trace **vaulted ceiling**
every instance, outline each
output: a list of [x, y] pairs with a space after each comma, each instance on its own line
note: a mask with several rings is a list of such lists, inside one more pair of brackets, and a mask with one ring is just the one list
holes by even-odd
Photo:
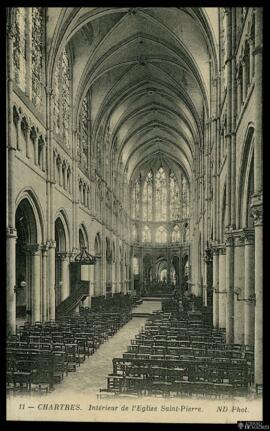
[[90, 117], [93, 143], [99, 138], [105, 141], [107, 137], [117, 152], [118, 161], [124, 163], [129, 179], [141, 164], [160, 155], [178, 164], [186, 173], [190, 179], [192, 175], [195, 146], [202, 141], [204, 120], [210, 116], [211, 78], [217, 71], [217, 47], [215, 37], [217, 30], [217, 9], [191, 8], [113, 8], [49, 8], [48, 40], [50, 44], [52, 72], [58, 54], [68, 42], [73, 55], [73, 88], [74, 112], [79, 112], [81, 102], [87, 91], [91, 93], [91, 108]]

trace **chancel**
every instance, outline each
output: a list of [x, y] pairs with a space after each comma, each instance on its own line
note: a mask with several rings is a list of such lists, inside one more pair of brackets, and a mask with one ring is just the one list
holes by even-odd
[[262, 108], [262, 7], [137, 7], [13, 7], [7, 10], [7, 391], [11, 394], [67, 391], [97, 394], [101, 397], [122, 395], [176, 397], [195, 394], [207, 396], [260, 396], [263, 385], [263, 326], [262, 251], [263, 247]]

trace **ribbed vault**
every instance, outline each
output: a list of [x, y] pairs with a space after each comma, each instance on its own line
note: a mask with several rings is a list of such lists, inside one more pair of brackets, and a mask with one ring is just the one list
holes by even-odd
[[[78, 124], [81, 103], [87, 92], [91, 94], [91, 109], [89, 114], [91, 126], [91, 145], [96, 146], [109, 141], [110, 153], [114, 152], [114, 158], [125, 171], [129, 180], [133, 177], [138, 167], [145, 162], [161, 155], [168, 161], [180, 166], [191, 183], [196, 145], [203, 145], [204, 127], [205, 121], [210, 117], [211, 79], [216, 74], [217, 66], [215, 39], [216, 29], [210, 28], [207, 12], [202, 8], [67, 8], [60, 10], [51, 48], [52, 58], [56, 58], [67, 43], [73, 55], [73, 81], [74, 123]], [[211, 22], [215, 22], [215, 9], [211, 9]], [[54, 62], [49, 60], [49, 66], [53, 76]]]

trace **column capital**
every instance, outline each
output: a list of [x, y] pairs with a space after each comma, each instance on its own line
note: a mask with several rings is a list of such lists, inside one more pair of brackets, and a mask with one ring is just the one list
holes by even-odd
[[17, 239], [17, 232], [16, 228], [12, 227], [11, 228], [10, 226], [6, 228], [6, 232], [7, 238], [12, 238]]
[[54, 240], [49, 240], [48, 242], [47, 240], [48, 247], [51, 248], [56, 248], [56, 241]]
[[244, 231], [243, 229], [237, 229], [239, 230], [234, 230], [232, 233], [234, 240], [234, 245], [236, 246], [240, 246], [244, 245], [245, 238]]
[[219, 255], [226, 255], [226, 248], [225, 244], [220, 246], [219, 247]]
[[65, 260], [69, 259], [70, 255], [70, 253], [66, 252], [58, 252], [57, 255], [61, 260]]
[[226, 233], [225, 234], [225, 243], [226, 247], [233, 246], [234, 244], [234, 237], [232, 233], [230, 232]]
[[244, 246], [245, 242], [245, 237], [243, 233], [237, 235], [235, 235], [234, 240], [234, 244], [236, 247], [240, 246]]
[[246, 245], [250, 245], [254, 244], [255, 237], [255, 233], [254, 229], [250, 229], [246, 228], [247, 229], [243, 229], [243, 231], [245, 242]]
[[219, 247], [217, 246], [213, 246], [212, 249], [213, 256], [215, 256], [219, 255]]

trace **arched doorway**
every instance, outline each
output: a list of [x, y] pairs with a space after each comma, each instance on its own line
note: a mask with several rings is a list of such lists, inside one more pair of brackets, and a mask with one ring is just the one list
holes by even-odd
[[67, 282], [68, 284], [67, 275], [67, 267], [66, 269], [67, 261], [66, 238], [64, 226], [62, 221], [60, 217], [58, 217], [55, 222], [55, 239], [56, 243], [55, 264], [55, 286], [56, 290], [55, 295], [55, 302], [57, 307], [68, 295], [67, 292]]
[[156, 271], [157, 277], [159, 282], [166, 283], [167, 283], [168, 277], [168, 269], [167, 260], [164, 258], [162, 258], [158, 260], [156, 264]]
[[[34, 252], [38, 242], [37, 233], [37, 225], [35, 216], [32, 207], [26, 197], [19, 203], [15, 216], [15, 224], [17, 232], [16, 253], [16, 324], [19, 325], [25, 321], [38, 320], [40, 319], [40, 314], [34, 316], [34, 310], [35, 306], [34, 301], [34, 287], [39, 290], [41, 285], [35, 286], [34, 279], [34, 259], [33, 252]], [[41, 306], [39, 297], [39, 311]]]

